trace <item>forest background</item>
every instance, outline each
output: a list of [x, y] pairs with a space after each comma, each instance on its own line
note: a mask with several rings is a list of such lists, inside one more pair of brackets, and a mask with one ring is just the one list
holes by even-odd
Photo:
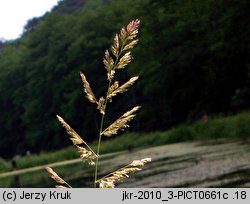
[[123, 26], [133, 19], [141, 19], [140, 36], [140, 42], [133, 53], [134, 59], [130, 67], [119, 76], [120, 80], [125, 82], [132, 75], [139, 75], [140, 79], [134, 87], [128, 92], [129, 96], [114, 98], [113, 111], [107, 113], [107, 124], [114, 121], [116, 117], [136, 104], [140, 104], [142, 108], [129, 131], [141, 133], [167, 130], [181, 124], [190, 124], [204, 116], [213, 117], [232, 115], [249, 109], [250, 89], [250, 37], [250, 2], [246, 0], [210, 0], [204, 1], [194, 0], [65, 0], [60, 2], [50, 12], [39, 18], [33, 18], [28, 21], [20, 38], [12, 41], [0, 41], [0, 156], [4, 158], [10, 158], [17, 154], [24, 154], [28, 151], [33, 153], [58, 149], [70, 145], [68, 139], [63, 139], [65, 132], [56, 119], [55, 115], [60, 114], [83, 136], [86, 141], [93, 141], [97, 139], [99, 116], [94, 105], [92, 107], [85, 99], [79, 74], [80, 70], [87, 75], [93, 89], [98, 97], [103, 93], [105, 76], [102, 59], [105, 50], [112, 42], [112, 36]]

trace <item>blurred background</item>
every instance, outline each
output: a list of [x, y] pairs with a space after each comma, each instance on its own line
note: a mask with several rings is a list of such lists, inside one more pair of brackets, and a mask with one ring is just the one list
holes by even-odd
[[116, 76], [121, 82], [125, 82], [132, 76], [140, 76], [139, 80], [127, 93], [115, 98], [108, 107], [105, 125], [109, 124], [125, 112], [138, 104], [142, 106], [135, 120], [130, 123], [131, 127], [123, 134], [104, 141], [101, 150], [103, 156], [101, 166], [103, 175], [137, 158], [152, 157], [153, 161], [142, 171], [117, 187], [250, 187], [250, 75], [250, 0], [210, 0], [204, 1], [192, 0], [62, 0], [52, 6], [43, 16], [28, 18], [21, 34], [11, 39], [2, 36], [6, 28], [0, 27], [0, 187], [53, 187], [53, 183], [43, 166], [49, 164], [74, 187], [91, 187], [93, 169], [81, 162], [77, 151], [71, 144], [65, 131], [56, 119], [55, 115], [59, 114], [88, 142], [95, 148], [99, 127], [100, 116], [94, 105], [89, 103], [85, 98], [79, 72], [84, 72], [93, 90], [98, 98], [105, 94], [106, 74], [102, 60], [104, 52], [112, 43], [114, 35], [124, 26], [133, 19], [141, 19], [139, 43], [133, 51], [133, 62]]

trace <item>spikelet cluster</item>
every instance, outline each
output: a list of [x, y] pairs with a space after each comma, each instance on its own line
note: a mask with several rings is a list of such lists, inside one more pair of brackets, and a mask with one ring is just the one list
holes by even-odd
[[90, 165], [95, 165], [95, 162], [94, 162], [97, 156], [96, 155], [94, 152], [87, 150], [87, 149], [80, 146], [76, 145], [77, 148], [79, 153], [80, 153], [80, 157], [82, 160], [86, 160], [89, 164]]
[[58, 185], [56, 185], [56, 188], [71, 188], [71, 186], [64, 180], [59, 176], [58, 175], [52, 168], [48, 167], [46, 167], [46, 169], [50, 175], [51, 177]]
[[74, 145], [86, 144], [82, 138], [75, 132], [75, 130], [68, 125], [63, 118], [58, 115], [57, 114], [57, 118], [62, 125], [66, 130], [69, 135], [71, 136], [70, 138]]
[[105, 101], [104, 97], [101, 97], [98, 102], [97, 104], [97, 108], [100, 112], [100, 113], [104, 115], [105, 113]]
[[127, 123], [133, 119], [136, 116], [135, 113], [140, 107], [141, 106], [136, 106], [131, 110], [125, 113], [118, 119], [102, 132], [101, 135], [103, 135], [109, 137], [115, 134], [117, 134], [118, 130], [123, 130], [130, 126]]
[[[68, 125], [64, 120], [63, 118], [57, 115], [57, 118], [70, 136], [70, 139], [77, 148], [79, 153], [80, 153], [80, 157], [82, 160], [86, 160], [90, 165], [94, 165], [95, 164], [94, 160], [95, 160], [97, 156], [93, 151], [81, 137], [77, 134], [75, 130]], [[89, 149], [88, 151], [86, 148], [79, 146], [82, 145], [86, 145]]]
[[97, 103], [96, 97], [95, 96], [90, 86], [90, 85], [87, 80], [85, 76], [81, 71], [80, 74], [83, 84], [84, 88], [84, 91], [86, 94], [87, 99], [92, 103]]
[[119, 82], [117, 81], [116, 80], [112, 86], [111, 84], [111, 86], [108, 93], [108, 99], [111, 100], [111, 98], [115, 96], [119, 93], [122, 93], [128, 90], [128, 88], [132, 86], [139, 77], [137, 75], [136, 77], [132, 77], [130, 80], [123, 84], [124, 85], [119, 86]]
[[125, 178], [129, 177], [129, 175], [138, 171], [142, 170], [143, 169], [137, 167], [143, 166], [147, 163], [151, 161], [151, 158], [145, 158], [141, 160], [136, 160], [134, 161], [130, 164], [108, 175], [99, 180], [98, 179], [99, 187], [102, 188], [113, 188], [115, 187], [115, 183], [124, 179]]
[[[138, 43], [138, 39], [133, 39], [136, 38], [138, 33], [138, 29], [140, 22], [139, 20], [135, 20], [130, 22], [127, 26], [121, 29], [120, 33], [115, 35], [113, 44], [110, 51], [108, 50], [105, 51], [103, 62], [107, 71], [107, 79], [111, 82], [114, 76], [116, 69], [122, 69], [131, 62], [132, 57], [130, 49], [131, 49]], [[87, 99], [92, 103], [97, 103], [97, 108], [100, 112], [100, 113], [104, 115], [106, 106], [106, 100], [112, 100], [110, 99], [120, 93], [126, 92], [128, 88], [134, 84], [138, 77], [132, 77], [129, 81], [119, 87], [119, 81], [115, 81], [108, 89], [108, 93], [106, 98], [101, 96], [98, 101], [96, 98], [85, 75], [81, 72], [80, 74], [83, 84]]]
[[107, 78], [110, 82], [113, 79], [116, 69], [123, 69], [130, 63], [132, 59], [132, 55], [130, 51], [129, 50], [133, 48], [138, 42], [138, 39], [134, 39], [137, 37], [140, 21], [138, 19], [131, 22], [125, 27], [121, 29], [120, 33], [115, 35], [114, 39], [113, 44], [111, 47], [111, 52], [108, 50], [105, 51], [104, 59], [103, 60], [105, 67], [107, 71]]

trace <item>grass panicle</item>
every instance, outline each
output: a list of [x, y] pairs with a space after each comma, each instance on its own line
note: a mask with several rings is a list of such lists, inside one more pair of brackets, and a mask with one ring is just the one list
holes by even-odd
[[[140, 106], [137, 106], [123, 114], [123, 115], [105, 129], [104, 126], [105, 114], [108, 102], [111, 102], [113, 97], [118, 94], [126, 92], [138, 79], [140, 77], [136, 76], [131, 78], [126, 82], [120, 86], [118, 81], [113, 81], [115, 76], [116, 70], [124, 69], [131, 61], [133, 59], [131, 50], [138, 42], [137, 35], [140, 22], [138, 19], [132, 21], [125, 27], [121, 29], [120, 33], [116, 34], [114, 38], [113, 43], [110, 49], [105, 51], [103, 60], [105, 68], [107, 72], [108, 85], [105, 97], [101, 97], [97, 100], [85, 76], [81, 71], [80, 73], [86, 97], [91, 103], [97, 104], [97, 108], [100, 112], [101, 116], [98, 143], [96, 152], [94, 152], [90, 146], [79, 136], [79, 134], [66, 123], [62, 117], [58, 116], [57, 117], [60, 122], [70, 136], [70, 139], [78, 150], [81, 159], [88, 162], [89, 165], [95, 165], [94, 180], [94, 187], [107, 188], [114, 188], [116, 183], [117, 182], [122, 180], [135, 172], [142, 170], [140, 167], [151, 161], [151, 158], [147, 158], [140, 160], [135, 160], [130, 164], [107, 175], [100, 179], [98, 179], [98, 174], [99, 160], [102, 136], [110, 137], [111, 136], [118, 133], [119, 130], [123, 130], [128, 127], [129, 127], [128, 122], [132, 120], [136, 115], [135, 113], [139, 110]], [[58, 183], [57, 188], [70, 188], [71, 186], [55, 173], [51, 168], [47, 167], [46, 169], [54, 180]]]
[[141, 160], [135, 160], [130, 164], [113, 172], [102, 178], [97, 181], [97, 184], [98, 182], [100, 188], [113, 188], [115, 187], [115, 183], [129, 177], [129, 175], [138, 171], [141, 171], [142, 169], [137, 167], [143, 166], [147, 163], [151, 161], [151, 158], [145, 158]]

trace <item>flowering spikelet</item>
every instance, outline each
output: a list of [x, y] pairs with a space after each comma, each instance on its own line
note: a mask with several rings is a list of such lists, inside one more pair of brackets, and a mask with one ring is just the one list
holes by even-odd
[[137, 106], [135, 107], [131, 110], [125, 113], [118, 119], [112, 124], [101, 133], [101, 135], [103, 135], [108, 136], [108, 137], [113, 135], [116, 134], [117, 134], [118, 130], [125, 130], [123, 129], [130, 126], [127, 123], [132, 120], [135, 116], [135, 114], [134, 113], [141, 107]]
[[102, 179], [104, 180], [100, 180], [99, 183], [99, 187], [102, 188], [114, 188], [115, 186], [115, 184], [113, 180], [107, 179]]
[[117, 81], [115, 81], [110, 87], [108, 91], [108, 97], [109, 99], [111, 95], [119, 86], [119, 82]]
[[110, 99], [115, 96], [119, 93], [123, 93], [123, 92], [127, 91], [128, 88], [134, 84], [134, 82], [140, 77], [132, 77], [131, 79], [119, 87], [119, 83], [116, 81], [110, 88], [108, 96], [108, 99]]
[[[77, 147], [80, 154], [81, 159], [86, 160], [90, 165], [94, 165], [95, 164], [94, 161], [96, 159], [96, 155], [93, 151], [81, 137], [76, 133], [74, 129], [73, 129], [65, 122], [63, 118], [57, 115], [58, 120], [61, 122], [62, 126], [66, 129], [67, 133], [71, 136], [70, 138], [74, 145]], [[86, 145], [90, 150], [88, 150], [78, 145], [82, 145], [82, 144]]]
[[119, 181], [130, 176], [128, 175], [131, 174], [135, 172], [139, 171], [142, 169], [135, 167], [128, 167], [120, 170], [117, 170], [117, 171], [113, 173], [109, 176], [100, 180], [99, 183], [99, 187], [102, 188], [114, 188], [115, 186], [115, 182]]
[[56, 188], [71, 188], [71, 186], [65, 181], [60, 177], [58, 176], [56, 172], [54, 172], [52, 168], [48, 167], [46, 167], [46, 169], [51, 176], [51, 178], [59, 184], [61, 185], [56, 185]]
[[114, 76], [115, 72], [114, 68], [115, 66], [115, 65], [114, 61], [110, 55], [109, 51], [107, 50], [106, 49], [103, 61], [106, 69], [107, 71], [107, 76], [108, 80], [110, 80], [111, 81]]
[[65, 122], [63, 118], [57, 115], [57, 118], [65, 129], [66, 129], [67, 133], [71, 136], [70, 138], [74, 145], [86, 144], [86, 142], [76, 133], [74, 129], [73, 129]]
[[151, 158], [145, 158], [140, 160], [135, 160], [129, 165], [132, 166], [144, 166], [146, 163], [151, 162]]
[[111, 48], [112, 53], [117, 59], [118, 57], [120, 48], [119, 45], [119, 38], [118, 34], [116, 34], [114, 40], [113, 44]]
[[78, 149], [79, 154], [80, 152], [80, 157], [82, 160], [86, 160], [89, 164], [90, 165], [95, 165], [95, 164], [94, 160], [96, 159], [96, 155], [91, 151], [87, 150], [87, 149], [77, 145], [76, 146]]
[[122, 51], [127, 51], [125, 50], [131, 49], [137, 44], [139, 40], [137, 39], [135, 40], [134, 40], [129, 43], [125, 46], [124, 47]]
[[83, 83], [85, 94], [86, 92], [86, 96], [91, 103], [97, 103], [96, 97], [95, 96], [90, 86], [90, 85], [86, 79], [85, 75], [81, 72], [80, 71], [80, 75]]
[[131, 52], [130, 51], [126, 53], [121, 57], [121, 58], [118, 63], [116, 67], [118, 69], [122, 69], [126, 67], [124, 66], [126, 66], [131, 62], [132, 58]]
[[136, 37], [138, 33], [138, 29], [140, 22], [137, 18], [136, 20], [131, 21], [127, 26], [126, 28], [122, 28], [120, 33], [119, 36], [122, 41], [128, 40], [132, 40]]
[[104, 112], [105, 106], [104, 108], [105, 104], [105, 99], [102, 97], [101, 97], [98, 102], [97, 104], [97, 108], [100, 112], [101, 114], [105, 114], [105, 110]]
[[134, 39], [137, 35], [138, 33], [138, 29], [140, 22], [137, 18], [136, 20], [135, 20], [132, 21], [128, 24], [126, 29], [128, 34], [127, 38], [130, 40]]
[[116, 171], [109, 174], [101, 179], [100, 179], [96, 182], [99, 183], [99, 187], [102, 188], [114, 188], [117, 181], [121, 181], [123, 179], [130, 176], [129, 175], [129, 174], [134, 173], [143, 169], [138, 168], [138, 166], [143, 166], [147, 163], [151, 161], [151, 158], [147, 158], [140, 160], [136, 160], [131, 163], [128, 165]]

